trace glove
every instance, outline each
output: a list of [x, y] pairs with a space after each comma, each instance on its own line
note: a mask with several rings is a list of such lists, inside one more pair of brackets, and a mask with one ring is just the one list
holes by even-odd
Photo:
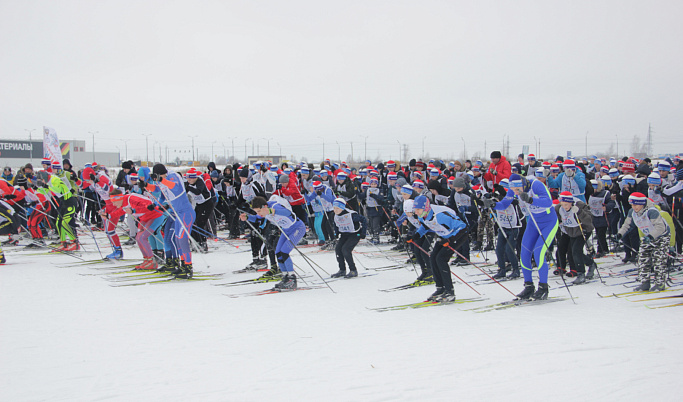
[[75, 172], [71, 172], [71, 180], [76, 181], [78, 180], [78, 177]]
[[488, 208], [492, 208], [496, 205], [496, 201], [492, 199], [484, 199], [483, 202], [485, 207]]
[[44, 182], [40, 182], [39, 185], [40, 187], [48, 189], [49, 187], [49, 185], [48, 184]]
[[361, 238], [359, 239], [364, 239], [366, 238], [365, 234], [358, 233], [360, 234], [357, 235]]
[[321, 196], [322, 195], [322, 191], [320, 190], [316, 191], [315, 192], [317, 196]]
[[75, 195], [76, 193], [77, 192], [73, 189], [70, 190], [70, 191], [72, 195]]
[[520, 205], [519, 204], [518, 198], [517, 200], [516, 198], [512, 200], [511, 205], [516, 206]]
[[617, 242], [621, 241], [623, 237], [624, 236], [620, 233], [618, 233], [617, 232], [616, 237]]
[[140, 189], [140, 190], [144, 192], [146, 189], [146, 183], [144, 181], [140, 180], [139, 180], [137, 185]]
[[575, 205], [571, 207], [570, 212], [574, 214], [576, 214], [580, 211], [579, 210], [578, 206]]
[[151, 173], [150, 175], [150, 179], [153, 181], [158, 181], [159, 175], [155, 173]]
[[14, 194], [6, 194], [8, 195], [4, 195], [4, 198], [8, 200], [14, 199], [18, 197]]
[[154, 211], [155, 209], [155, 205], [153, 204], [151, 204], [147, 206], [147, 209], [150, 211]]
[[485, 198], [490, 199], [492, 196], [492, 194], [490, 193], [486, 193], [482, 196]]
[[649, 243], [654, 241], [655, 240], [653, 236], [649, 234], [645, 236], [644, 236], [641, 241], [644, 244], [649, 244]]
[[528, 204], [532, 204], [533, 200], [533, 196], [532, 198], [528, 193], [523, 192], [518, 195], [518, 196], [521, 200]]
[[89, 177], [89, 179], [95, 183], [97, 183], [97, 179], [95, 175], [94, 174], [90, 174]]
[[277, 183], [276, 186], [276, 190], [280, 190], [282, 188], [282, 184], [281, 183]]

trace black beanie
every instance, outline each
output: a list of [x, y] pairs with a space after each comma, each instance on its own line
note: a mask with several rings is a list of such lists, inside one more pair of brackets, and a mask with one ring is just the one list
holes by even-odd
[[411, 159], [409, 162], [409, 166], [412, 167], [416, 166], [416, 161], [417, 163], [416, 159]]
[[160, 175], [167, 174], [168, 172], [166, 168], [163, 164], [157, 164], [153, 166], [153, 173]]
[[501, 158], [502, 156], [501, 152], [499, 151], [493, 151], [490, 155], [490, 157], [491, 159], [496, 158]]
[[123, 169], [130, 169], [132, 168], [132, 164], [128, 161], [124, 161], [121, 166], [122, 166]]
[[241, 177], [248, 178], [249, 174], [249, 169], [245, 167], [239, 171], [239, 176]]

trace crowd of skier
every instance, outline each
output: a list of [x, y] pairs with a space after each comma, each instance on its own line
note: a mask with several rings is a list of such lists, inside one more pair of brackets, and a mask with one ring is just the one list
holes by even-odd
[[[262, 160], [248, 166], [228, 165], [220, 172], [212, 161], [205, 169], [174, 170], [162, 164], [136, 168], [132, 161], [124, 162], [114, 179], [106, 167], [91, 163], [76, 172], [69, 160], [55, 161], [44, 159], [39, 170], [28, 164], [15, 173], [7, 166], [0, 181], [0, 235], [9, 235], [2, 245], [19, 246], [22, 234], [32, 248], [50, 247], [52, 252], [69, 254], [80, 250], [79, 236], [104, 231], [113, 251], [104, 258], [115, 260], [124, 258], [119, 232], [126, 230], [129, 245], [138, 245], [144, 260], [134, 269], [164, 272], [189, 280], [193, 276], [192, 252], [208, 252], [207, 239], [233, 240], [248, 237], [253, 260], [242, 272], [267, 270], [262, 277], [280, 281], [274, 287], [280, 291], [297, 289], [297, 278], [290, 255], [295, 248], [309, 243], [335, 253], [339, 269], [332, 277], [358, 277], [352, 251], [362, 239], [371, 244], [392, 243], [394, 250], [405, 253], [422, 270], [414, 285], [435, 284], [436, 290], [427, 300], [441, 302], [456, 300], [450, 265], [470, 265], [471, 251], [496, 252], [498, 271], [491, 277], [499, 281], [523, 278], [524, 285], [518, 299], [544, 300], [548, 297], [549, 258], [555, 261], [553, 274], [573, 278], [573, 285], [581, 285], [596, 275], [596, 260], [623, 250], [623, 263], [638, 263], [638, 291], [663, 291], [672, 262], [679, 259], [683, 242], [683, 161], [677, 156], [655, 162], [626, 157], [538, 160], [533, 154], [521, 155], [514, 162], [494, 150], [487, 161], [410, 160], [406, 166], [395, 160], [351, 166], [345, 162], [285, 163], [278, 165]], [[230, 235], [218, 237], [219, 228], [226, 228]], [[7, 261], [0, 249], [0, 263]], [[531, 274], [537, 270], [537, 285]]]

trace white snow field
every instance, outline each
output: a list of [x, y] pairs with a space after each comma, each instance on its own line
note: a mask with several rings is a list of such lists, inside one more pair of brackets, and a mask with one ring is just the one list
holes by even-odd
[[[641, 302], [646, 296], [601, 298], [597, 295], [629, 291], [623, 285], [609, 286], [596, 282], [570, 288], [577, 304], [570, 300], [480, 313], [464, 310], [512, 299], [512, 295], [496, 284], [474, 285], [486, 301], [382, 312], [367, 309], [422, 301], [435, 290], [430, 286], [388, 293], [379, 290], [410, 283], [416, 278], [411, 268], [375, 271], [364, 268], [390, 266], [406, 259], [365, 243], [357, 248], [358, 271], [375, 275], [329, 282], [335, 293], [325, 287], [286, 293], [234, 298], [228, 296], [272, 288], [272, 283], [233, 287], [215, 286], [260, 275], [232, 273], [252, 260], [248, 244], [242, 240], [238, 250], [222, 242], [213, 243], [210, 254], [194, 254], [195, 271], [226, 274], [214, 280], [176, 281], [138, 286], [113, 287], [125, 283], [110, 263], [82, 265], [72, 257], [6, 249], [8, 264], [0, 267], [0, 401], [254, 401], [271, 400], [326, 401], [587, 401], [681, 401], [680, 376], [683, 307], [653, 309], [645, 308], [674, 303], [680, 299]], [[309, 247], [300, 249], [331, 274], [337, 270], [334, 254]], [[294, 251], [293, 258], [309, 285], [321, 284], [304, 259]], [[453, 267], [453, 272], [468, 282], [483, 278], [474, 267]], [[616, 257], [600, 259], [603, 275], [630, 267], [616, 267]], [[91, 238], [81, 235], [87, 251], [81, 254], [84, 259], [99, 259]], [[457, 298], [471, 298], [477, 295], [462, 283], [455, 284]], [[522, 280], [502, 283], [516, 294], [522, 289]], [[126, 258], [141, 258], [136, 247], [125, 249]], [[551, 290], [551, 296], [569, 296], [566, 289]], [[609, 277], [607, 284], [626, 282], [627, 278]], [[97, 233], [100, 245], [108, 244], [102, 233]], [[551, 288], [560, 279], [551, 275]], [[675, 290], [661, 295], [681, 294]]]

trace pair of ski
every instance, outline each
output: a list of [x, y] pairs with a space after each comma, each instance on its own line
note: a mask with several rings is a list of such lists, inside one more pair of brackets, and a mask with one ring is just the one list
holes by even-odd
[[[279, 276], [269, 276], [265, 277], [263, 276], [256, 278], [238, 281], [233, 282], [213, 284], [215, 286], [233, 287], [247, 285], [263, 283], [278, 282], [282, 280], [282, 277], [278, 275]], [[303, 275], [298, 278], [306, 279], [312, 276], [310, 275]]]
[[[683, 294], [676, 295], [665, 296], [634, 300], [630, 300], [628, 301], [635, 302], [661, 301], [670, 301], [670, 299], [679, 299], [683, 298]], [[651, 306], [646, 304], [645, 307], [652, 309], [668, 308], [671, 307], [683, 306], [683, 302], [677, 302], [673, 304], [658, 305], [656, 306]], [[636, 296], [638, 295], [633, 295]]]
[[470, 309], [463, 309], [463, 311], [471, 311], [477, 313], [481, 313], [512, 308], [516, 307], [520, 307], [538, 305], [553, 303], [568, 300], [571, 298], [563, 297], [550, 297], [547, 299], [541, 299], [537, 300], [531, 299], [516, 299], [499, 303], [483, 306], [477, 307]]
[[385, 292], [392, 292], [405, 290], [424, 286], [433, 285], [434, 285], [434, 281], [427, 281], [417, 280], [409, 284], [403, 285], [397, 287], [386, 289], [381, 289], [378, 291]]
[[[174, 275], [169, 272], [145, 271], [147, 272], [132, 270], [134, 271], [127, 271], [123, 273], [125, 275], [112, 275], [104, 278], [109, 281], [117, 283], [120, 282], [128, 282], [146, 280], [151, 280], [159, 278], [167, 278]], [[212, 274], [204, 273], [200, 271], [193, 272], [193, 277], [202, 278], [219, 278], [223, 276], [223, 274]]]
[[450, 302], [441, 302], [425, 301], [421, 302], [402, 305], [391, 306], [375, 308], [367, 308], [368, 310], [380, 312], [393, 311], [412, 309], [417, 309], [440, 306], [469, 303], [487, 300], [489, 299], [479, 297], [473, 298], [457, 299]]
[[293, 289], [278, 289], [280, 290], [274, 288], [266, 290], [257, 291], [240, 294], [224, 294], [231, 298], [236, 298], [256, 296], [261, 296], [265, 295], [274, 294], [287, 293], [297, 291], [318, 289], [325, 288], [325, 286], [306, 286], [302, 287], [298, 287]]
[[160, 276], [141, 280], [129, 281], [121, 281], [110, 284], [109, 286], [114, 287], [123, 287], [138, 286], [158, 284], [173, 282], [198, 281], [216, 280], [221, 278], [210, 276], [198, 275], [188, 279], [184, 278], [178, 278], [170, 274], [165, 276]]

